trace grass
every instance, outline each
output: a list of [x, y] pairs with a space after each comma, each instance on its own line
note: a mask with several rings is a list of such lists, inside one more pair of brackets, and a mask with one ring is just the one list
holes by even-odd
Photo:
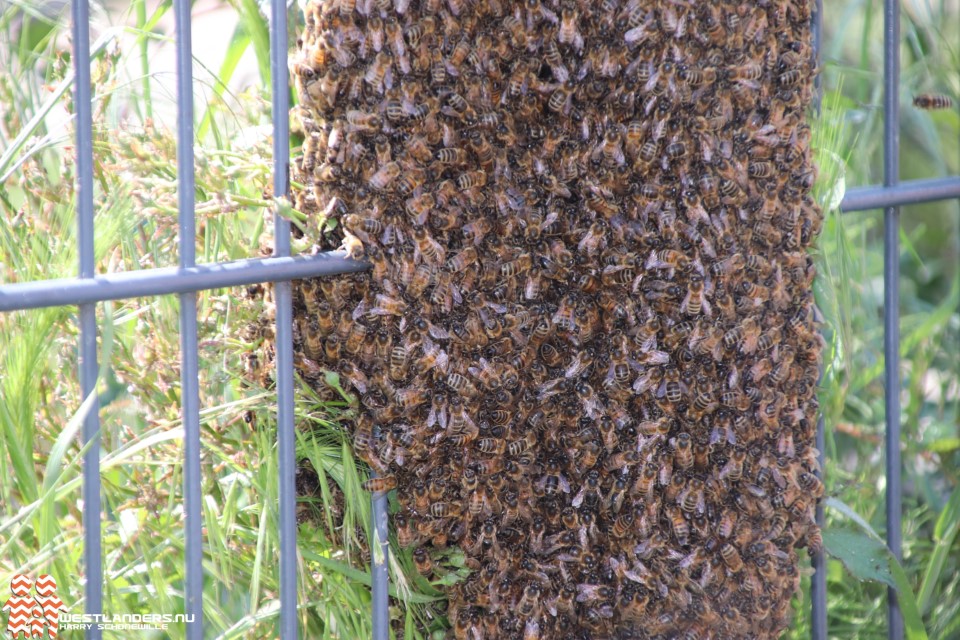
[[[904, 208], [901, 241], [904, 506], [904, 558], [899, 582], [892, 562], [880, 574], [859, 568], [842, 541], [865, 544], [884, 528], [882, 303], [882, 219], [878, 211], [840, 215], [835, 208], [845, 188], [878, 182], [881, 177], [881, 17], [874, 2], [849, 0], [827, 6], [823, 111], [813, 120], [820, 177], [816, 191], [827, 213], [819, 247], [817, 293], [827, 344], [821, 399], [827, 430], [828, 545], [838, 557], [827, 562], [829, 626], [835, 638], [885, 638], [886, 583], [895, 583], [914, 604], [926, 637], [946, 640], [960, 636], [960, 434], [958, 428], [960, 330], [956, 202]], [[108, 613], [182, 613], [183, 556], [177, 300], [170, 296], [99, 305], [105, 603]], [[264, 312], [258, 292], [220, 290], [199, 295], [207, 636], [213, 638], [277, 638], [278, 602], [275, 429], [269, 380], [243, 375], [260, 338], [244, 329]], [[77, 383], [75, 309], [59, 308], [0, 315], [0, 585], [17, 571], [53, 573], [72, 612], [83, 608], [79, 425], [84, 407]], [[71, 75], [63, 20], [46, 21], [24, 1], [16, 1], [0, 17], [0, 208], [0, 282], [71, 276], [76, 272], [74, 191], [69, 120]], [[151, 57], [170, 40], [158, 30], [170, 7], [136, 0], [126, 16], [94, 43], [97, 251], [99, 271], [133, 270], [176, 263], [175, 134], [163, 125], [173, 100], [155, 82]], [[197, 261], [208, 262], [254, 256], [269, 244], [270, 179], [269, 100], [255, 91], [235, 95], [228, 87], [244, 51], [253, 48], [262, 86], [268, 86], [266, 23], [251, 0], [233, 0], [239, 22], [222, 64], [214, 71], [196, 67], [197, 84], [207, 88], [207, 99], [197, 104]], [[304, 385], [297, 393], [298, 451], [316, 470], [314, 501], [301, 505], [299, 615], [303, 638], [369, 638], [369, 499], [359, 486], [362, 477], [338, 422], [351, 402], [324, 402]], [[908, 105], [912, 92], [937, 91], [960, 98], [956, 8], [915, 3], [904, 14], [903, 178], [960, 173], [958, 111], [917, 112]], [[411, 639], [422, 629], [442, 629], [438, 585], [457, 576], [438, 577], [432, 584], [414, 572], [409, 552], [394, 548], [390, 567], [396, 619]], [[809, 638], [809, 598], [800, 595], [790, 638]], [[22, 30], [16, 17], [25, 10], [32, 18]], [[172, 628], [165, 637], [183, 637], [183, 628]]]
[[[102, 464], [105, 609], [106, 613], [183, 613], [182, 428], [179, 421], [178, 306], [175, 296], [100, 304]], [[244, 366], [260, 344], [241, 330], [264, 313], [262, 297], [254, 291], [204, 291], [199, 300], [206, 636], [221, 638], [273, 638], [278, 636], [278, 518], [273, 394], [244, 375]], [[0, 436], [3, 453], [0, 457], [0, 583], [16, 572], [52, 573], [58, 582], [60, 595], [74, 613], [83, 609], [80, 446], [77, 434], [82, 412], [76, 377], [75, 309], [61, 308], [0, 315]], [[161, 120], [171, 107], [153, 79], [149, 59], [156, 47], [171, 45], [153, 30], [170, 7], [162, 3], [152, 14], [138, 1], [126, 27], [112, 27], [94, 46], [94, 125], [98, 271], [134, 270], [176, 264], [175, 134]], [[0, 277], [5, 283], [71, 276], [76, 270], [73, 170], [69, 157], [72, 132], [66, 117], [70, 99], [69, 59], [54, 38], [65, 22], [42, 23], [48, 30], [30, 43], [15, 39], [15, 4], [0, 19], [6, 37], [0, 93], [7, 107], [0, 116], [0, 170], [4, 215], [0, 224]], [[336, 418], [348, 406], [318, 405], [305, 387], [298, 395], [297, 417], [303, 427], [297, 453], [320, 470], [323, 489], [313, 505], [302, 505], [307, 521], [300, 530], [300, 621], [303, 638], [354, 638], [370, 636], [367, 541], [370, 500], [359, 488], [361, 477]], [[235, 95], [226, 88], [246, 42], [265, 56], [266, 41], [248, 26], [238, 37], [218, 77], [197, 69], [197, 83], [216, 88], [198, 110], [203, 123], [196, 150], [197, 261], [212, 262], [258, 255], [271, 241], [264, 220], [270, 209], [271, 155], [269, 100], [254, 92]], [[392, 584], [415, 616], [436, 600], [437, 591], [407, 584], [397, 564]], [[184, 637], [182, 626], [146, 637]], [[126, 638], [125, 632], [107, 632], [104, 637]]]

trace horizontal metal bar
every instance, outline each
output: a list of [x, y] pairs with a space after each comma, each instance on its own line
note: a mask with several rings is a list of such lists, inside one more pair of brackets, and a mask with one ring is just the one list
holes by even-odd
[[873, 186], [853, 188], [847, 191], [841, 203], [840, 207], [843, 212], [861, 211], [958, 198], [960, 198], [960, 175], [944, 178], [905, 181], [890, 187]]
[[71, 278], [30, 282], [0, 286], [0, 312], [35, 308], [81, 304], [111, 300], [181, 293], [270, 282], [362, 272], [370, 268], [368, 263], [347, 259], [343, 250], [310, 256], [278, 257], [199, 265], [184, 269], [173, 267], [107, 274], [88, 279]]

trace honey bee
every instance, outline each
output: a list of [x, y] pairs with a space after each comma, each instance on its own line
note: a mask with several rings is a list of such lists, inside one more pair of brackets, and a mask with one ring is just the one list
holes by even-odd
[[539, 608], [540, 604], [541, 587], [538, 583], [532, 582], [525, 587], [521, 598], [517, 605], [517, 612], [523, 618], [531, 618]]
[[454, 517], [456, 515], [457, 509], [456, 505], [446, 502], [433, 502], [429, 507], [428, 512], [430, 516], [441, 519]]
[[554, 90], [551, 94], [547, 104], [548, 110], [555, 113], [561, 113], [567, 111], [570, 105], [570, 99], [573, 94], [573, 90], [568, 82]]
[[364, 81], [377, 91], [382, 92], [384, 79], [388, 70], [392, 64], [389, 54], [384, 50], [377, 53], [373, 61], [368, 68], [364, 76]]
[[583, 49], [584, 41], [579, 29], [579, 11], [571, 5], [566, 5], [561, 9], [560, 22], [560, 26], [557, 32], [557, 42], [562, 45], [566, 45], [570, 47], [578, 53]]
[[396, 477], [391, 475], [389, 476], [378, 477], [369, 479], [363, 482], [362, 487], [365, 491], [376, 493], [382, 493], [390, 491], [396, 488], [397, 484]]
[[388, 360], [390, 378], [396, 381], [398, 381], [406, 378], [408, 370], [408, 350], [402, 346], [396, 346], [390, 351], [389, 362]]
[[927, 110], [948, 109], [953, 106], [953, 102], [951, 98], [945, 95], [935, 94], [918, 94], [913, 99], [913, 105], [918, 108]]
[[378, 190], [385, 190], [401, 173], [401, 168], [398, 162], [391, 162], [381, 167], [369, 180], [368, 183], [371, 188]]
[[477, 441], [477, 445], [479, 450], [484, 453], [498, 455], [502, 455], [505, 449], [505, 444], [504, 440], [496, 438], [483, 438]]
[[728, 542], [720, 546], [719, 552], [723, 561], [731, 571], [735, 573], [740, 572], [743, 568], [743, 563], [740, 555], [736, 547]]
[[417, 249], [422, 256], [431, 263], [435, 265], [439, 265], [443, 263], [445, 259], [446, 251], [429, 233], [423, 226], [415, 226], [412, 231], [412, 235]]
[[688, 257], [679, 251], [671, 249], [665, 249], [651, 252], [650, 256], [646, 264], [646, 269], [655, 269], [659, 268], [670, 269], [679, 269], [684, 270], [689, 266], [690, 262]]
[[346, 114], [346, 120], [352, 126], [352, 130], [367, 133], [375, 133], [381, 128], [382, 124], [381, 118], [376, 114], [372, 114], [357, 110], [348, 110]]
[[674, 439], [671, 439], [671, 445], [674, 451], [674, 461], [680, 469], [686, 470], [690, 468], [693, 464], [692, 445], [692, 441], [689, 433], [683, 432]]
[[447, 376], [446, 383], [449, 387], [461, 395], [468, 398], [473, 398], [478, 395], [478, 391], [471, 381], [459, 373], [453, 373]]
[[537, 440], [535, 432], [531, 430], [521, 439], [513, 441], [508, 445], [507, 449], [511, 456], [517, 457], [530, 449], [536, 445]]
[[682, 547], [687, 547], [689, 543], [690, 530], [686, 519], [682, 511], [677, 508], [672, 508], [667, 510], [668, 517], [672, 527], [673, 533], [677, 540], [678, 544]]
[[485, 186], [487, 181], [487, 173], [483, 170], [478, 170], [462, 173], [457, 179], [457, 185], [463, 190], [478, 188]]

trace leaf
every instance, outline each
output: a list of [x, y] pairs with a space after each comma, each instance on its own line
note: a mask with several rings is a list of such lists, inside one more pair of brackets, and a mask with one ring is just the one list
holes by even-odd
[[862, 580], [881, 582], [896, 590], [905, 628], [905, 632], [907, 640], [928, 640], [917, 601], [908, 578], [902, 567], [873, 528], [858, 514], [846, 504], [834, 498], [827, 498], [823, 503], [846, 516], [860, 527], [860, 532], [842, 528], [828, 528], [823, 531], [824, 545], [830, 555], [841, 561], [850, 573]]
[[922, 613], [928, 613], [934, 588], [939, 579], [955, 539], [960, 529], [960, 487], [953, 490], [953, 493], [938, 518], [934, 532], [934, 539], [935, 545], [928, 561], [917, 599], [919, 608]]
[[432, 584], [437, 585], [451, 586], [458, 583], [463, 581], [463, 577], [455, 573], [451, 572], [444, 575], [440, 578], [438, 580], [432, 581]]
[[887, 557], [888, 551], [882, 542], [862, 533], [847, 529], [835, 528], [824, 529], [823, 537], [825, 548], [830, 555], [841, 561], [850, 573], [857, 579], [884, 583], [891, 587], [896, 586], [890, 571]]
[[875, 540], [883, 542], [881, 537], [875, 531], [863, 518], [850, 507], [838, 499], [831, 497], [827, 497], [823, 502], [825, 507], [829, 507], [839, 512], [855, 522], [868, 535]]
[[927, 447], [929, 451], [940, 454], [953, 452], [960, 447], [960, 437], [950, 437], [948, 438], [943, 438], [933, 441]]

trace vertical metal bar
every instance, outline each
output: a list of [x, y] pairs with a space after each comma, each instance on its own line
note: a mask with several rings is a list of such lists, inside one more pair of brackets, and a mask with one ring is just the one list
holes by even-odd
[[[812, 565], [814, 573], [811, 579], [811, 599], [812, 605], [811, 634], [812, 640], [827, 640], [827, 636], [826, 567], [825, 555], [822, 549], [812, 557]], [[823, 479], [825, 439], [823, 413], [818, 418], [816, 437], [816, 446], [819, 452], [819, 461], [822, 470], [818, 475]], [[824, 508], [822, 502], [816, 505], [815, 517], [817, 525], [822, 529], [824, 525]]]
[[[78, 176], [77, 191], [79, 276], [92, 279], [95, 275], [92, 118], [89, 25], [89, 0], [72, 0], [72, 37], [74, 45], [75, 83], [74, 101], [76, 112], [76, 161]], [[88, 614], [101, 614], [103, 610], [102, 591], [101, 506], [99, 401], [96, 401], [83, 420], [83, 443], [92, 443], [84, 455], [82, 496], [83, 500], [84, 559], [86, 575], [84, 612]], [[84, 398], [96, 393], [98, 376], [96, 304], [79, 305], [80, 342], [79, 347], [80, 356], [79, 371], [81, 391]], [[103, 631], [91, 627], [86, 633], [87, 640], [100, 640]]]
[[[826, 566], [824, 553], [822, 549], [812, 556], [813, 575], [811, 579], [811, 640], [827, 640]], [[816, 0], [812, 17], [813, 67], [818, 71], [814, 81], [814, 102], [815, 112], [819, 116], [821, 112], [823, 88], [821, 74], [819, 74], [822, 43], [822, 0]], [[825, 441], [823, 412], [818, 417], [815, 444], [818, 450], [821, 471], [818, 475], [823, 479]], [[816, 525], [822, 529], [824, 525], [824, 509], [822, 503], [818, 503], [815, 512]]]
[[[902, 516], [900, 440], [899, 311], [899, 207], [887, 207], [884, 216], [884, 330], [886, 430], [885, 437], [886, 459], [886, 507], [887, 543], [892, 553], [898, 560], [902, 559], [901, 520]], [[898, 0], [884, 0], [884, 186], [894, 186], [899, 180], [899, 74], [900, 20]], [[901, 640], [905, 634], [895, 590], [891, 588], [888, 592], [888, 639]]]
[[[202, 512], [197, 325], [197, 293], [180, 293], [181, 381], [181, 406], [184, 429], [184, 474], [183, 485], [185, 509], [185, 613], [187, 617], [187, 639], [200, 640], [203, 636], [203, 562]], [[190, 0], [175, 0], [178, 125], [177, 161], [179, 224], [179, 265], [181, 269], [193, 267], [195, 263], [195, 186], [194, 163], [194, 118]]]
[[[295, 444], [292, 313], [292, 294], [290, 281], [275, 283], [276, 327], [276, 360], [277, 372], [279, 507], [280, 541], [280, 635], [283, 640], [293, 640], [298, 637], [297, 618], [297, 541], [295, 471], [296, 467]], [[270, 30], [273, 122], [274, 197], [286, 198], [289, 184], [289, 92], [287, 66], [287, 14], [285, 0], [272, 0]], [[290, 224], [275, 210], [274, 231], [274, 255], [280, 257], [290, 256]]]
[[372, 622], [373, 640], [389, 640], [389, 616], [388, 531], [388, 520], [387, 499], [385, 493], [374, 493], [372, 498], [374, 543], [371, 547], [372, 551]]
[[821, 110], [822, 99], [823, 93], [823, 86], [821, 68], [822, 30], [822, 0], [815, 0], [814, 9], [812, 16], [812, 22], [813, 58], [812, 63], [816, 73], [814, 80], [814, 102], [815, 112], [819, 117]]

